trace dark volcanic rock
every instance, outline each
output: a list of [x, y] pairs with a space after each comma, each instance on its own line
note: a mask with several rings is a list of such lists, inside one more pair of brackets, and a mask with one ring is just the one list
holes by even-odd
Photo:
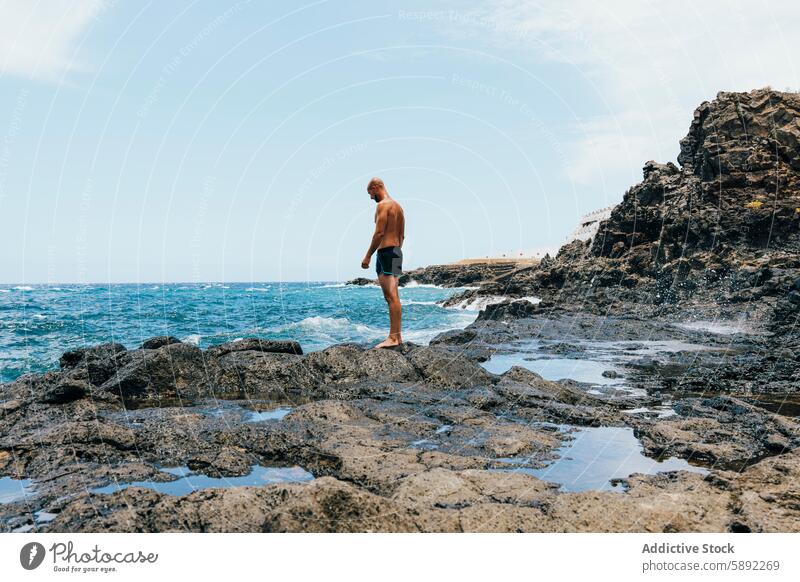
[[430, 341], [430, 345], [444, 344], [447, 345], [460, 345], [468, 343], [476, 339], [478, 333], [473, 330], [465, 329], [456, 329], [443, 332]]
[[[557, 256], [528, 271], [516, 273], [500, 283], [490, 283], [449, 300], [453, 303], [483, 295], [537, 296], [567, 309], [584, 309], [604, 314], [638, 312], [645, 316], [692, 306], [705, 309], [716, 318], [736, 315], [745, 301], [755, 317], [769, 317], [778, 299], [786, 296], [800, 273], [800, 157], [797, 145], [800, 139], [800, 95], [763, 89], [745, 93], [720, 93], [714, 101], [704, 103], [697, 109], [687, 136], [681, 142], [680, 165], [646, 162], [643, 181], [629, 189], [590, 242], [575, 241], [561, 248]], [[782, 313], [776, 315], [776, 321], [786, 320]]]
[[347, 282], [348, 285], [364, 286], [368, 285], [372, 285], [376, 284], [376, 280], [360, 277], [355, 279], [354, 279]]
[[319, 374], [324, 382], [335, 384], [358, 382], [365, 380], [374, 380], [390, 382], [417, 381], [421, 379], [415, 368], [402, 354], [397, 351], [389, 349], [366, 349], [354, 344], [339, 344], [320, 351], [309, 354], [306, 359], [307, 364]]
[[219, 357], [232, 352], [249, 350], [253, 351], [302, 355], [303, 352], [299, 342], [290, 340], [272, 340], [257, 338], [246, 338], [239, 340], [233, 341], [210, 347], [205, 351], [210, 355]]
[[166, 345], [177, 343], [181, 343], [181, 340], [172, 336], [157, 336], [148, 339], [142, 343], [141, 348], [146, 349], [157, 349]]
[[[532, 268], [531, 261], [519, 262], [510, 259], [506, 261], [499, 261], [483, 262], [479, 261], [428, 266], [406, 271], [399, 277], [398, 284], [404, 286], [414, 283], [438, 286], [448, 288], [478, 285], [507, 277], [512, 273]], [[377, 284], [375, 279], [357, 278], [347, 282], [351, 285], [364, 285]]]
[[43, 390], [40, 399], [42, 402], [52, 404], [62, 404], [83, 398], [91, 392], [91, 388], [88, 383], [80, 380], [75, 380], [65, 379], [65, 380], [46, 386]]
[[98, 386], [104, 383], [121, 367], [129, 361], [129, 354], [124, 346], [118, 343], [108, 343], [86, 348], [82, 348], [65, 352], [60, 359], [61, 368], [65, 370], [79, 369], [87, 374], [88, 379], [93, 385]]
[[486, 320], [501, 321], [524, 318], [532, 316], [538, 311], [537, 306], [526, 300], [517, 301], [511, 300], [507, 300], [500, 303], [489, 305], [479, 313], [478, 320]]
[[236, 395], [241, 398], [258, 395], [265, 397], [281, 398], [306, 392], [318, 386], [321, 381], [319, 373], [305, 361], [305, 357], [292, 354], [247, 350], [243, 351], [232, 351], [215, 359], [218, 367], [215, 384], [221, 393]]
[[488, 372], [473, 360], [466, 357], [458, 351], [432, 346], [430, 347], [415, 347], [407, 355], [408, 360], [418, 370], [420, 375], [429, 383], [439, 387], [466, 388], [478, 386], [486, 386], [496, 382], [498, 377]]
[[674, 455], [715, 464], [720, 467], [740, 470], [766, 456], [785, 453], [800, 446], [800, 424], [793, 420], [764, 410], [737, 399], [725, 396], [715, 396], [704, 398], [683, 398], [672, 407], [679, 415], [657, 422], [642, 421], [637, 430], [643, 445], [650, 454], [667, 457]]
[[177, 398], [192, 398], [201, 395], [212, 383], [214, 376], [214, 359], [204, 357], [203, 351], [195, 346], [183, 343], [174, 343], [155, 349], [143, 349], [127, 352], [128, 362], [100, 387], [104, 390], [121, 397], [124, 402], [131, 403]]

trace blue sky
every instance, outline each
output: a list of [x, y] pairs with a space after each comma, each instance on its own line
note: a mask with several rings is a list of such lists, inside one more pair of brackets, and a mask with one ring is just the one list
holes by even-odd
[[379, 175], [407, 213], [406, 267], [560, 244], [583, 213], [618, 202], [627, 188], [639, 180], [645, 160], [674, 161], [695, 107], [721, 90], [798, 89], [800, 7], [784, 2], [589, 2], [380, 2], [60, 1], [0, 1], [0, 259], [0, 281], [7, 283], [314, 280], [343, 280], [364, 273], [358, 266], [371, 237], [374, 207], [365, 190], [369, 177]]

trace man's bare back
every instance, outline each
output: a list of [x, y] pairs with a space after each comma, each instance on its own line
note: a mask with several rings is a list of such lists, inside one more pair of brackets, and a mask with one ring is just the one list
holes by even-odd
[[404, 215], [403, 210], [399, 203], [393, 199], [387, 198], [378, 203], [375, 214], [375, 223], [377, 224], [381, 214], [385, 215], [386, 222], [383, 235], [379, 244], [378, 249], [395, 246], [402, 247], [404, 236]]

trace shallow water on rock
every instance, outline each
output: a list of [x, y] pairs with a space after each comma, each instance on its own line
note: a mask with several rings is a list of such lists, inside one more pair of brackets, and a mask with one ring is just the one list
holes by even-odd
[[250, 411], [245, 420], [247, 422], [255, 422], [275, 420], [282, 420], [286, 415], [290, 413], [293, 409], [289, 407], [280, 407], [275, 409], [260, 411]]
[[542, 358], [532, 359], [530, 353], [521, 352], [510, 354], [495, 354], [487, 361], [482, 364], [487, 371], [497, 374], [503, 373], [515, 366], [523, 367], [536, 373], [548, 380], [571, 379], [580, 382], [599, 385], [609, 385], [620, 384], [625, 381], [620, 378], [608, 378], [603, 376], [603, 372], [612, 370], [621, 375], [621, 371], [604, 362], [582, 359], [560, 358]]
[[10, 503], [18, 501], [35, 494], [32, 489], [33, 481], [26, 479], [16, 479], [9, 477], [0, 477], [0, 503]]
[[[526, 473], [543, 480], [561, 485], [560, 490], [566, 492], [577, 492], [589, 490], [612, 491], [625, 491], [620, 483], [611, 483], [611, 480], [626, 478], [635, 473], [654, 474], [668, 471], [683, 470], [708, 474], [706, 469], [690, 465], [686, 460], [672, 457], [661, 462], [645, 456], [641, 445], [633, 433], [633, 429], [625, 427], [582, 427], [571, 433], [574, 439], [565, 443], [556, 453], [561, 457], [541, 469], [527, 466], [529, 459], [521, 458], [498, 459], [514, 467], [502, 470]], [[555, 425], [562, 433], [576, 428], [568, 425]]]
[[151, 481], [138, 481], [126, 483], [113, 483], [107, 486], [91, 489], [92, 493], [112, 493], [133, 486], [147, 487], [166, 494], [180, 496], [202, 489], [216, 487], [260, 486], [274, 483], [289, 482], [306, 482], [314, 479], [313, 475], [299, 466], [287, 467], [265, 467], [258, 465], [253, 465], [248, 475], [236, 477], [210, 477], [206, 475], [192, 473], [188, 467], [163, 467], [162, 471], [178, 476], [177, 480], [163, 482]]
[[518, 365], [532, 371], [551, 381], [569, 379], [583, 383], [601, 387], [612, 387], [629, 390], [624, 375], [624, 364], [638, 358], [653, 356], [660, 353], [693, 352], [720, 349], [677, 340], [625, 341], [594, 341], [580, 340], [570, 341], [566, 348], [566, 357], [561, 354], [554, 355], [550, 352], [559, 343], [531, 340], [497, 347], [503, 350], [481, 364], [488, 371], [499, 375]]
[[274, 420], [277, 421], [281, 420], [289, 413], [293, 410], [293, 407], [285, 406], [280, 406], [273, 408], [261, 410], [257, 410], [243, 405], [236, 404], [232, 405], [215, 407], [201, 406], [198, 411], [205, 415], [215, 417], [221, 417], [225, 415], [231, 414], [235, 416], [240, 416], [243, 422], [257, 422]]

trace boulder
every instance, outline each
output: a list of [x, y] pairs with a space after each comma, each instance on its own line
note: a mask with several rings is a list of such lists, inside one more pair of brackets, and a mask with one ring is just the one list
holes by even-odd
[[157, 349], [166, 345], [177, 343], [181, 343], [181, 340], [173, 336], [155, 336], [143, 342], [141, 346], [142, 349]]
[[420, 346], [409, 351], [406, 357], [417, 370], [420, 376], [429, 384], [438, 388], [470, 388], [491, 385], [497, 381], [498, 377], [490, 373], [473, 360], [462, 355], [458, 351], [436, 346]]
[[101, 386], [101, 389], [121, 397], [124, 402], [129, 403], [178, 398], [193, 398], [207, 393], [213, 382], [215, 367], [212, 359], [204, 358], [203, 351], [193, 345], [182, 343], [172, 343], [157, 349], [144, 349], [128, 352], [129, 361]]
[[258, 338], [246, 338], [209, 347], [206, 351], [209, 355], [217, 357], [223, 356], [232, 352], [243, 351], [252, 351], [272, 353], [282, 353], [300, 355], [304, 354], [298, 341], [286, 340], [274, 340]]
[[355, 344], [339, 344], [323, 350], [309, 354], [306, 359], [307, 364], [315, 370], [323, 382], [333, 384], [353, 383], [368, 380], [390, 382], [419, 381], [420, 377], [415, 368], [401, 353], [392, 349], [367, 349]]
[[89, 382], [95, 386], [99, 386], [106, 382], [115, 372], [129, 361], [129, 354], [124, 345], [117, 343], [106, 343], [90, 347], [77, 349], [65, 352], [59, 360], [62, 370], [80, 369], [86, 372]]
[[506, 321], [531, 317], [537, 315], [538, 309], [536, 305], [526, 300], [505, 300], [503, 302], [489, 305], [479, 313], [477, 320], [482, 321], [488, 320], [495, 321]]
[[91, 387], [88, 383], [84, 381], [67, 378], [62, 381], [44, 386], [39, 396], [41, 402], [49, 404], [63, 404], [83, 398], [91, 392]]
[[462, 345], [473, 341], [477, 338], [477, 334], [474, 330], [466, 329], [456, 329], [442, 332], [430, 341], [429, 345], [437, 345], [441, 344], [450, 345]]
[[321, 380], [318, 370], [307, 362], [304, 356], [285, 353], [279, 353], [246, 350], [242, 351], [232, 351], [214, 358], [217, 365], [215, 384], [219, 392], [237, 395], [243, 397], [258, 395], [265, 397], [282, 398], [289, 395], [310, 394], [319, 384]]

